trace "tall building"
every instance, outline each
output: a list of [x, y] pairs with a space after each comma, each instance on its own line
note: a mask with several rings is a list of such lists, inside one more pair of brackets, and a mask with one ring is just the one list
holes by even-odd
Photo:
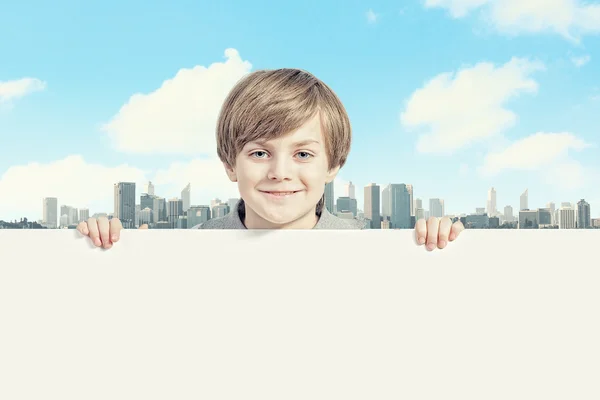
[[505, 221], [511, 222], [514, 221], [513, 210], [512, 206], [508, 205], [504, 207], [504, 215]]
[[383, 220], [387, 220], [385, 219], [391, 217], [391, 184], [389, 184], [382, 190], [381, 195], [381, 216]]
[[152, 210], [147, 207], [143, 209], [140, 208], [139, 215], [137, 221], [139, 226], [146, 224], [150, 225], [153, 221], [152, 218]]
[[211, 211], [212, 215], [212, 218], [218, 218], [226, 216], [230, 211], [229, 208], [228, 204], [224, 203], [223, 203], [213, 206]]
[[190, 206], [187, 213], [187, 225], [188, 229], [192, 228], [197, 225], [205, 222], [211, 219], [211, 211], [209, 205], [201, 205], [199, 206]]
[[568, 206], [564, 206], [564, 202], [563, 205], [558, 210], [558, 221], [559, 229], [575, 229], [577, 221], [576, 209], [572, 207]]
[[556, 206], [554, 202], [550, 202], [545, 206], [550, 210], [551, 216], [551, 220], [553, 225], [556, 225]]
[[380, 187], [375, 183], [371, 183], [364, 187], [364, 216], [371, 221], [370, 226], [371, 229], [381, 229], [380, 200]]
[[146, 186], [146, 192], [149, 195], [153, 195], [155, 194], [154, 190], [154, 186], [150, 180]]
[[351, 199], [356, 199], [355, 194], [355, 186], [351, 181], [347, 184], [346, 185], [346, 196], [350, 198]]
[[43, 199], [43, 217], [42, 219], [47, 228], [54, 229], [58, 227], [58, 202], [57, 198], [53, 197], [47, 197]]
[[60, 207], [61, 225], [63, 227], [71, 225], [75, 225], [79, 222], [78, 219], [78, 209], [71, 206], [64, 205]]
[[526, 189], [522, 194], [520, 197], [520, 211], [523, 210], [527, 210], [529, 209], [528, 204], [528, 189]]
[[425, 218], [425, 215], [424, 210], [422, 204], [422, 199], [418, 198], [413, 200], [413, 208], [415, 215], [415, 221]]
[[135, 209], [136, 203], [135, 199], [136, 185], [132, 182], [120, 182], [114, 185], [114, 210], [113, 217], [118, 218], [121, 222], [124, 229], [131, 229], [135, 227]]
[[334, 213], [334, 181], [331, 182], [326, 184], [325, 187], [324, 193], [325, 199], [325, 206], [326, 208], [330, 213]]
[[346, 196], [342, 197], [338, 197], [336, 204], [337, 212], [337, 216], [343, 215], [347, 215], [347, 213], [351, 213], [353, 217], [357, 217], [357, 200]]
[[89, 209], [85, 208], [83, 208], [79, 210], [79, 222], [83, 221], [87, 221], [89, 218]]
[[389, 193], [390, 211], [390, 216], [391, 228], [396, 229], [407, 229], [411, 228], [411, 216], [410, 211], [411, 207], [410, 194], [406, 184], [391, 184]]
[[577, 204], [577, 228], [581, 229], [585, 229], [591, 227], [591, 214], [590, 205], [582, 198]]
[[494, 187], [493, 187], [488, 191], [487, 210], [488, 216], [492, 217], [496, 215], [497, 214], [496, 203], [496, 191]]
[[180, 216], [183, 216], [183, 201], [177, 198], [173, 198], [168, 200], [168, 211], [167, 220], [171, 229], [177, 228], [177, 224]]
[[191, 185], [189, 182], [182, 191], [181, 193], [182, 205], [182, 209], [184, 213], [189, 209], [190, 205]]
[[240, 200], [237, 198], [231, 198], [227, 200], [227, 204], [229, 208], [229, 212], [231, 212], [234, 208], [238, 202]]
[[523, 210], [519, 212], [519, 216], [518, 229], [539, 229], [539, 215], [538, 210]]
[[430, 203], [429, 216], [432, 217], [442, 218], [445, 214], [444, 199], [434, 198], [430, 199]]
[[409, 203], [410, 211], [410, 216], [415, 216], [413, 196], [413, 185], [411, 184], [406, 184], [406, 187], [409, 195], [409, 199], [410, 205]]

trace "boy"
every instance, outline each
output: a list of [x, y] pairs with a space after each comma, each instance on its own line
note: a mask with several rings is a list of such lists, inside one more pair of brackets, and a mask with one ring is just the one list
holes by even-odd
[[[258, 70], [242, 78], [230, 92], [221, 109], [216, 134], [218, 155], [230, 180], [238, 184], [241, 199], [227, 216], [210, 220], [193, 228], [198, 229], [363, 229], [367, 221], [342, 219], [331, 214], [324, 206], [324, 190], [327, 183], [332, 182], [347, 159], [351, 143], [351, 125], [344, 107], [333, 91], [310, 73], [296, 69]], [[464, 228], [460, 222], [453, 223], [447, 217], [440, 219], [418, 220], [415, 229], [419, 245], [427, 242], [429, 250], [444, 248], [448, 240], [453, 241]], [[118, 240], [122, 225], [118, 219], [101, 218], [80, 223], [77, 229], [83, 234], [90, 237], [97, 246], [111, 247]], [[148, 229], [146, 224], [139, 229]]]

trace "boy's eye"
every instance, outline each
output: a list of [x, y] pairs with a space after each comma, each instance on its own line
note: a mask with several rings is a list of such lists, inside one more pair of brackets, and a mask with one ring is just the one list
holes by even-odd
[[265, 155], [266, 157], [266, 152], [262, 151], [256, 151], [251, 154], [252, 155], [255, 157], [260, 158], [264, 158]]
[[301, 157], [299, 158], [303, 159], [307, 159], [311, 157], [312, 155], [310, 153], [306, 152], [300, 152], [296, 154]]

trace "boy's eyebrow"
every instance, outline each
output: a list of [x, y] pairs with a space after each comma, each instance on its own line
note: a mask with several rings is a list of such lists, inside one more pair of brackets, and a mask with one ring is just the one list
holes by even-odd
[[299, 147], [311, 144], [319, 144], [321, 143], [317, 140], [313, 139], [308, 139], [306, 140], [300, 141], [295, 143], [294, 145], [297, 147]]
[[[320, 144], [319, 140], [313, 139], [308, 139], [297, 142], [293, 144], [295, 147], [299, 147], [311, 144]], [[251, 142], [248, 144], [254, 144], [262, 146], [267, 145], [270, 140], [259, 139]]]

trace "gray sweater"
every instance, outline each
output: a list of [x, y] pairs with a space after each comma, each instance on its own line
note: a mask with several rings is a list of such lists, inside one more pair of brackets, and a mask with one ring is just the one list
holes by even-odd
[[[241, 198], [233, 208], [231, 212], [225, 216], [209, 220], [193, 227], [190, 229], [247, 229], [242, 221], [242, 217], [245, 213], [245, 205]], [[364, 229], [368, 221], [364, 219], [346, 219], [337, 217], [332, 214], [323, 206], [318, 222], [313, 229], [328, 229], [332, 230], [347, 229]]]

